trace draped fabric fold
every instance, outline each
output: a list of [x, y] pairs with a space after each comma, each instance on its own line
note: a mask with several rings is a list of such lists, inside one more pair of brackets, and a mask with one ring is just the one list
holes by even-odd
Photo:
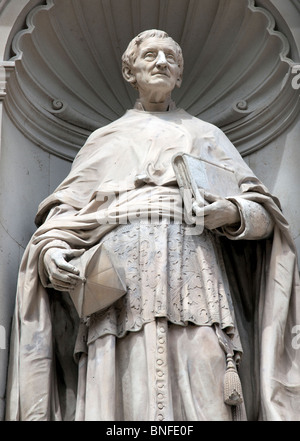
[[[67, 411], [62, 411], [61, 394], [53, 343], [54, 327], [51, 316], [51, 302], [48, 288], [41, 281], [38, 264], [41, 253], [55, 241], [60, 241], [61, 247], [82, 248], [87, 249], [99, 242], [108, 233], [139, 211], [141, 217], [148, 217], [149, 207], [142, 208], [140, 200], [155, 200], [150, 209], [153, 215], [169, 214], [174, 220], [174, 213], [180, 215], [181, 206], [171, 163], [172, 155], [181, 151], [229, 165], [235, 169], [242, 192], [239, 198], [261, 204], [274, 221], [274, 233], [270, 238], [259, 240], [241, 240], [225, 232], [219, 239], [223, 254], [244, 354], [240, 369], [249, 418], [267, 420], [300, 420], [300, 351], [293, 347], [293, 327], [300, 323], [299, 282], [296, 253], [287, 223], [280, 209], [278, 202], [255, 176], [223, 133], [218, 128], [190, 116], [181, 109], [163, 113], [154, 113], [131, 110], [117, 121], [93, 133], [75, 159], [70, 174], [54, 192], [40, 206], [36, 217], [37, 229], [25, 250], [20, 268], [11, 341], [7, 393], [6, 420], [60, 420], [75, 413], [76, 397], [66, 402]], [[135, 177], [147, 174], [147, 183], [140, 185]], [[250, 377], [254, 383], [250, 387], [246, 384]], [[175, 200], [170, 213], [170, 199]]]

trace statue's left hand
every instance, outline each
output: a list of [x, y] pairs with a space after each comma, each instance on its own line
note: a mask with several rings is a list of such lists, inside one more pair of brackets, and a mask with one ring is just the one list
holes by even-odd
[[236, 205], [230, 201], [219, 196], [211, 194], [212, 193], [205, 192], [204, 196], [206, 201], [210, 203], [209, 204], [197, 210], [197, 216], [203, 216], [204, 226], [209, 229], [212, 230], [220, 227], [237, 224], [240, 222], [240, 216], [239, 211]]

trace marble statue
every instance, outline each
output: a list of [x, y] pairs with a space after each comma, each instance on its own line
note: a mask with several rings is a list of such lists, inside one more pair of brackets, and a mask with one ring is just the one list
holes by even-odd
[[[285, 420], [300, 419], [300, 355], [292, 343], [293, 329], [299, 319], [299, 283], [295, 248], [279, 203], [252, 172], [226, 136], [220, 129], [189, 114], [176, 106], [171, 97], [172, 90], [182, 84], [183, 58], [180, 46], [163, 31], [149, 29], [132, 40], [123, 56], [123, 76], [138, 92], [139, 96], [134, 107], [116, 121], [93, 132], [75, 158], [70, 173], [54, 192], [41, 203], [36, 218], [37, 229], [27, 247], [21, 264], [11, 342], [6, 416], [6, 420], [93, 420], [116, 421]], [[206, 204], [197, 211], [205, 226], [199, 234], [182, 216], [182, 199], [171, 162], [174, 154], [184, 152], [233, 167], [238, 179], [240, 194], [225, 198], [207, 191], [205, 195]], [[79, 319], [69, 294], [83, 281], [74, 262], [99, 243], [118, 261], [124, 273], [127, 293], [106, 308]]]

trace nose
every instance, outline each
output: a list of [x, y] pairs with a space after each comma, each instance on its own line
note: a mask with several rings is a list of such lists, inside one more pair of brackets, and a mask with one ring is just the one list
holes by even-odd
[[163, 51], [159, 51], [158, 54], [156, 62], [156, 66], [160, 68], [163, 68], [167, 66], [167, 60], [165, 55]]

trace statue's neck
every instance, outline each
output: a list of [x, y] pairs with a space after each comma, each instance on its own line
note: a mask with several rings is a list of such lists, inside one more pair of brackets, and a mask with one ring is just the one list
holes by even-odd
[[171, 99], [166, 102], [162, 103], [149, 103], [149, 102], [145, 104], [142, 99], [137, 99], [135, 104], [134, 109], [152, 112], [162, 112], [171, 111], [176, 109], [176, 105], [174, 101]]
[[145, 111], [156, 112], [164, 112], [169, 110], [170, 104], [172, 100], [171, 99], [171, 95], [169, 92], [168, 94], [160, 93], [160, 91], [155, 90], [155, 92], [151, 91], [151, 93], [145, 93], [144, 91], [140, 91], [139, 101], [140, 101]]

